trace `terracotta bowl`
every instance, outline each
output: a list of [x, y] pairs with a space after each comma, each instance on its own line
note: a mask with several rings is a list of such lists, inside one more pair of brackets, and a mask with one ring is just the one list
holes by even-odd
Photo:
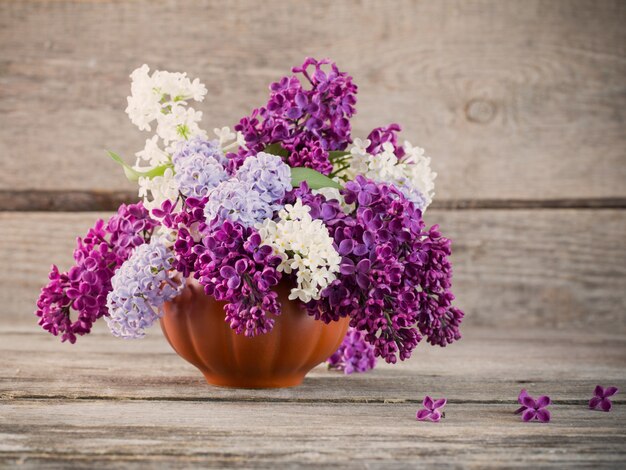
[[274, 327], [270, 333], [251, 338], [236, 334], [224, 320], [223, 304], [206, 295], [196, 280], [190, 278], [183, 292], [174, 300], [165, 304], [165, 313], [160, 321], [162, 330], [169, 343], [180, 356], [201, 370], [209, 384], [231, 387], [250, 388], [273, 388], [295, 386], [300, 384], [311, 369], [327, 359], [337, 350], [348, 329], [349, 318], [327, 324], [312, 318], [297, 302], [288, 300], [289, 286], [285, 283], [279, 284], [276, 289], [282, 308], [282, 314], [276, 318]]

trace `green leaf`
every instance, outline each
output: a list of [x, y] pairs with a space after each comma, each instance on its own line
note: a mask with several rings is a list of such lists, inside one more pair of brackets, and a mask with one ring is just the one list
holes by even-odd
[[171, 168], [173, 166], [170, 164], [165, 164], [154, 168], [148, 171], [144, 172], [140, 172], [134, 169], [127, 164], [120, 156], [115, 153], [111, 151], [106, 151], [112, 159], [123, 167], [124, 173], [128, 180], [135, 182], [141, 177], [152, 178], [156, 176], [162, 176], [165, 172], [167, 168]]
[[285, 149], [282, 147], [280, 143], [274, 143], [265, 147], [264, 151], [263, 152], [278, 156], [285, 157], [289, 156], [289, 152]]
[[332, 160], [349, 155], [350, 155], [351, 152], [347, 151], [340, 151], [336, 150], [338, 151], [332, 151], [328, 152], [329, 154], [329, 159]]
[[342, 186], [338, 183], [330, 178], [310, 168], [302, 167], [297, 167], [295, 168], [291, 168], [291, 183], [293, 188], [299, 187], [302, 182], [306, 181], [310, 189], [318, 189], [326, 187], [330, 187], [338, 189], [342, 189]]

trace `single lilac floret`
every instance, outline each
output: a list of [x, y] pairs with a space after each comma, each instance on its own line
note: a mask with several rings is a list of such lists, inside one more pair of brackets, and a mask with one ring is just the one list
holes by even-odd
[[447, 398], [434, 399], [429, 396], [425, 396], [423, 403], [424, 409], [417, 411], [416, 416], [417, 421], [424, 421], [439, 422], [442, 417], [446, 417], [444, 412], [440, 411], [447, 403]]
[[291, 190], [291, 170], [289, 166], [282, 161], [281, 157], [263, 152], [259, 152], [255, 157], [248, 157], [239, 169], [236, 174], [237, 179], [247, 183], [267, 200], [272, 203], [283, 199], [287, 191]]
[[523, 405], [515, 411], [515, 414], [522, 414], [522, 421], [527, 422], [535, 420], [544, 423], [549, 422], [551, 418], [550, 411], [546, 409], [551, 403], [549, 396], [541, 396], [536, 400], [528, 394], [526, 390], [522, 389], [518, 397], [518, 403]]
[[599, 385], [597, 385], [594, 391], [594, 396], [589, 402], [589, 409], [597, 409], [600, 405], [600, 409], [605, 412], [609, 412], [612, 407], [612, 403], [609, 397], [611, 397], [618, 393], [619, 389], [613, 386], [607, 387], [606, 389]]
[[150, 243], [139, 246], [127, 261], [123, 263], [112, 279], [113, 290], [107, 295], [107, 306], [109, 310], [109, 315], [106, 320], [111, 332], [116, 336], [124, 338], [139, 338], [145, 336], [145, 329], [151, 326], [163, 313], [162, 307], [164, 302], [172, 299], [178, 295], [184, 286], [184, 279], [177, 278], [177, 273], [173, 268], [174, 260], [174, 253], [157, 240]]
[[343, 371], [346, 374], [365, 372], [374, 368], [376, 364], [376, 358], [373, 346], [365, 341], [364, 334], [355, 328], [350, 328], [338, 350], [328, 359], [329, 368]]

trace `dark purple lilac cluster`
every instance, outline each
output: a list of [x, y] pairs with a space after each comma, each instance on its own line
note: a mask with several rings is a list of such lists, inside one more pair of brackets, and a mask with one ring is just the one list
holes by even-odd
[[195, 247], [200, 244], [203, 234], [207, 228], [204, 213], [204, 208], [208, 198], [195, 199], [197, 198], [183, 198], [181, 210], [177, 210], [177, 203], [167, 200], [162, 205], [160, 209], [153, 209], [152, 213], [155, 218], [159, 219], [162, 225], [176, 232], [176, 238], [174, 242], [173, 249], [175, 256], [175, 261], [174, 266], [184, 277], [188, 277], [194, 273], [198, 257], [198, 248]]
[[353, 214], [345, 215], [338, 206], [337, 201], [325, 201], [322, 196], [302, 195], [304, 202], [313, 207], [311, 214], [324, 220], [333, 238], [338, 252], [342, 257], [340, 273], [335, 281], [323, 291], [321, 300], [310, 303], [307, 307], [312, 315], [327, 322], [346, 316], [351, 317], [351, 326], [365, 332], [365, 339], [374, 346], [376, 355], [383, 357], [387, 362], [395, 363], [398, 357], [406, 360], [424, 335], [431, 344], [444, 346], [460, 338], [459, 327], [464, 313], [450, 305], [454, 297], [450, 291], [452, 270], [449, 260], [451, 242], [441, 236], [436, 227], [426, 230], [420, 211], [393, 186], [371, 181], [359, 175], [355, 180], [347, 183], [342, 193], [347, 204], [355, 204], [356, 209]]
[[354, 328], [350, 328], [338, 350], [328, 359], [329, 368], [343, 371], [346, 374], [365, 372], [375, 367], [376, 363], [376, 358], [373, 347], [366, 341], [362, 332]]
[[334, 150], [343, 150], [351, 141], [351, 127], [349, 119], [355, 112], [357, 87], [352, 81], [352, 77], [338, 70], [337, 65], [327, 60], [316, 60], [308, 57], [301, 66], [292, 68], [292, 72], [301, 75], [306, 81], [305, 87], [297, 76], [284, 77], [270, 86], [271, 95], [266, 106], [253, 110], [250, 116], [245, 117], [235, 126], [236, 130], [242, 132], [246, 141], [247, 149], [241, 149], [235, 160], [239, 165], [248, 155], [254, 155], [273, 143], [279, 143], [288, 153], [287, 161], [292, 167], [301, 166], [312, 168], [324, 174], [329, 174], [332, 170], [328, 152]]
[[[149, 240], [156, 222], [150, 218], [148, 212], [141, 203], [131, 205], [121, 205], [116, 214], [105, 224], [103, 220], [98, 220], [82, 239], [78, 237], [74, 257], [76, 264], [67, 272], [61, 272], [53, 264], [49, 277], [49, 282], [42, 290], [37, 303], [36, 315], [40, 317], [39, 324], [53, 335], [62, 335], [62, 341], [75, 342], [77, 335], [83, 335], [90, 332], [93, 324], [97, 319], [108, 314], [106, 304], [107, 295], [111, 290], [111, 280], [116, 270], [129, 256], [133, 249]], [[76, 318], [72, 320], [72, 312], [76, 312]]]
[[269, 246], [261, 244], [261, 238], [256, 230], [228, 220], [219, 223], [205, 224], [204, 207], [206, 199], [185, 198], [180, 211], [175, 212], [175, 205], [169, 201], [165, 202], [160, 209], [153, 210], [154, 216], [160, 219], [166, 227], [177, 230], [177, 235], [173, 245], [175, 260], [174, 267], [186, 277], [193, 275], [204, 287], [205, 292], [217, 300], [227, 302], [225, 308], [226, 320], [237, 333], [252, 336], [269, 332], [273, 328], [274, 321], [272, 317], [281, 314], [276, 292], [271, 289], [280, 281], [281, 275], [276, 269], [281, 259], [276, 257]]
[[273, 289], [278, 283], [282, 275], [276, 269], [282, 260], [273, 254], [271, 247], [262, 244], [260, 236], [256, 230], [227, 220], [211, 229], [194, 250], [197, 254], [195, 276], [204, 287], [206, 294], [214, 297], [218, 300], [227, 302], [225, 308], [226, 320], [237, 333], [247, 336], [254, 336], [269, 332], [274, 324], [273, 316], [280, 316], [281, 308], [276, 293]]

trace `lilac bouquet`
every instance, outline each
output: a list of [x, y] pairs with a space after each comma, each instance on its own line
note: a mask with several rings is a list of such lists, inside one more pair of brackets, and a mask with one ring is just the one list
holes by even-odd
[[302, 65], [270, 86], [269, 101], [231, 128], [214, 129], [214, 139], [199, 126], [203, 114], [189, 105], [203, 100], [208, 90], [197, 79], [191, 80], [183, 73], [153, 72], [145, 65], [131, 73], [132, 84], [126, 112], [139, 130], [154, 131], [132, 167], [111, 151], [110, 156], [122, 165], [127, 178], [138, 183], [140, 202], [123, 206], [106, 222], [99, 220], [77, 244], [74, 267], [63, 273], [54, 265], [36, 306], [41, 327], [71, 343], [91, 330], [94, 322], [103, 316], [114, 336], [138, 339], [163, 313], [163, 305], [176, 297], [193, 276], [208, 295], [225, 303], [225, 320], [239, 335], [254, 336], [269, 332], [282, 309], [274, 288], [281, 280], [290, 283], [290, 301], [299, 302], [313, 318], [327, 323], [349, 316], [351, 330], [330, 365], [348, 372], [370, 369], [378, 356], [391, 363], [408, 358], [421, 339], [441, 347], [458, 339], [463, 312], [452, 305], [450, 243], [435, 226], [427, 227], [421, 217], [433, 199], [435, 175], [422, 148], [398, 140], [399, 125], [376, 128], [364, 139], [352, 138], [350, 120], [355, 113], [357, 85], [331, 61], [307, 58]]

